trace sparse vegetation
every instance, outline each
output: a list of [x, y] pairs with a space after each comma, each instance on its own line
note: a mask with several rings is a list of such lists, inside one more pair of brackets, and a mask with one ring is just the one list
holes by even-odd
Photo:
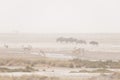
[[115, 73], [108, 75], [102, 74], [99, 76], [90, 78], [90, 80], [120, 80], [120, 73], [116, 72], [118, 73], [115, 72]]
[[120, 80], [120, 73], [115, 73], [108, 75], [104, 74], [100, 74], [102, 75], [96, 77], [86, 78], [85, 79], [77, 77], [78, 78], [68, 77], [61, 77], [63, 78], [58, 77], [54, 77], [42, 76], [33, 75], [31, 76], [25, 76], [27, 75], [17, 77], [11, 76], [0, 76], [0, 80]]
[[114, 72], [107, 69], [97, 69], [95, 70], [90, 71], [86, 70], [82, 70], [78, 71], [81, 72], [84, 73], [82, 72], [93, 73], [109, 73]]
[[76, 68], [74, 67], [79, 68], [83, 67], [88, 68], [120, 68], [120, 61], [110, 61], [112, 60], [104, 61], [96, 61], [82, 60], [78, 59], [68, 60], [62, 60], [54, 59], [46, 58], [48, 59], [44, 58], [42, 58], [38, 59], [40, 58], [36, 59], [26, 59], [28, 58], [24, 59], [11, 58], [3, 59], [1, 57], [0, 62], [0, 66], [32, 66], [30, 67], [39, 66], [46, 66], [44, 65], [55, 67], [61, 67]]
[[6, 68], [2, 67], [0, 67], [0, 72], [30, 72], [37, 71], [37, 70], [29, 66], [24, 67], [26, 68], [13, 69]]
[[70, 71], [70, 73], [111, 73], [114, 72], [107, 69], [99, 69], [91, 70], [87, 70], [83, 69], [85, 70], [74, 71]]
[[69, 61], [72, 62], [76, 65], [76, 67], [80, 68], [79, 67], [93, 68], [120, 68], [120, 61], [110, 61], [112, 60], [104, 61], [96, 61], [82, 60], [78, 59], [74, 59]]
[[11, 76], [13, 77], [7, 76], [0, 76], [0, 80], [60, 80], [60, 79], [56, 77], [52, 77], [42, 76], [38, 76], [32, 75], [34, 76], [25, 76], [17, 77]]

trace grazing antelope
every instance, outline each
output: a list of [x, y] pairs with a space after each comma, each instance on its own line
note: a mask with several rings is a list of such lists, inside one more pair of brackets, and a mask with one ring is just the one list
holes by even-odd
[[28, 45], [27, 47], [22, 46], [22, 47], [24, 51], [24, 53], [30, 53], [32, 49], [32, 46]]
[[75, 54], [76, 57], [76, 54], [79, 58], [79, 55], [83, 55], [85, 53], [85, 49], [83, 48], [79, 48], [72, 51], [74, 52], [71, 53]]
[[4, 47], [6, 48], [10, 47], [8, 45], [4, 44]]
[[43, 50], [39, 50], [39, 55], [44, 56], [42, 57], [46, 57], [46, 55], [44, 51]]

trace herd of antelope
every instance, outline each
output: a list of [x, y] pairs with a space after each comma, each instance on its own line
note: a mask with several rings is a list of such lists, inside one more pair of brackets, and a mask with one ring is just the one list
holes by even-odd
[[[45, 53], [42, 49], [34, 50], [32, 46], [33, 45], [26, 45], [28, 46], [23, 45], [22, 44], [21, 49], [24, 54], [28, 54], [35, 53], [44, 57], [46, 57]], [[10, 48], [8, 44], [4, 44], [4, 46], [3, 47], [7, 49], [11, 49]]]
[[[71, 43], [82, 44], [86, 45], [87, 44], [96, 45], [100, 44], [96, 41], [92, 41], [88, 42], [85, 40], [78, 39], [70, 37], [68, 37], [70, 38], [60, 37], [56, 39], [56, 42], [65, 43]], [[27, 45], [29, 46], [22, 46], [22, 49], [24, 53], [31, 53], [32, 51], [32, 53], [36, 52], [40, 55], [41, 55], [45, 57], [46, 56], [44, 51], [39, 49], [38, 51], [34, 51], [31, 49], [33, 49], [31, 45]], [[84, 53], [85, 49], [84, 51], [84, 47], [83, 49], [81, 48], [77, 48], [79, 49], [74, 49], [74, 51], [72, 52], [77, 53]], [[4, 44], [5, 49], [6, 48], [10, 48], [9, 47], [7, 44]]]

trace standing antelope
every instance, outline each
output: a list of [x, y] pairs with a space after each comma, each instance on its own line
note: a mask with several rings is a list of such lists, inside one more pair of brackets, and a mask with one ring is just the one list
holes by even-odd
[[24, 53], [31, 53], [32, 48], [33, 47], [29, 45], [26, 47], [22, 46], [22, 47], [24, 51]]

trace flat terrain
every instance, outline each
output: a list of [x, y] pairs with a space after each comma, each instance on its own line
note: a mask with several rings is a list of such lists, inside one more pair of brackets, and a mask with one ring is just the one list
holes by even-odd
[[[0, 34], [0, 76], [11, 76], [18, 77], [26, 75], [27, 76], [32, 76], [34, 75], [39, 76], [56, 77], [63, 78], [67, 77], [77, 79], [88, 79], [94, 77], [98, 77], [102, 75], [100, 74], [103, 74], [107, 76], [114, 74], [112, 73], [120, 72], [120, 35], [118, 34]], [[78, 39], [84, 40], [88, 43], [87, 44], [79, 44], [68, 42], [69, 43], [63, 42], [56, 42], [57, 37], [58, 38], [62, 36], [63, 37], [70, 37]], [[100, 44], [96, 45], [93, 45], [89, 44], [90, 41], [96, 41]], [[27, 48], [31, 47], [30, 48], [30, 49]]]

